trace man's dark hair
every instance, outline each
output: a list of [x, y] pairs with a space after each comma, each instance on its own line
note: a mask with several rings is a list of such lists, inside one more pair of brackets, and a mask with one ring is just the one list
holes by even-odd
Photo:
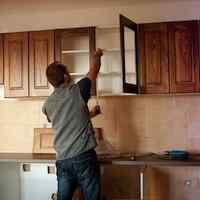
[[64, 75], [68, 75], [68, 70], [67, 72], [66, 66], [56, 61], [57, 62], [54, 62], [49, 65], [48, 66], [46, 70], [46, 73], [47, 79], [55, 88], [61, 86], [59, 85], [63, 84], [65, 80]]

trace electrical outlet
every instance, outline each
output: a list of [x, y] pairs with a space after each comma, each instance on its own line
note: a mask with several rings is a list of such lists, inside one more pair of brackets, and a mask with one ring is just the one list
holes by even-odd
[[185, 179], [184, 182], [184, 188], [186, 189], [190, 189], [194, 190], [198, 188], [199, 184], [199, 182], [198, 178], [192, 177], [191, 178]]
[[188, 179], [184, 180], [184, 187], [187, 188], [191, 188], [193, 184], [193, 183], [192, 179]]

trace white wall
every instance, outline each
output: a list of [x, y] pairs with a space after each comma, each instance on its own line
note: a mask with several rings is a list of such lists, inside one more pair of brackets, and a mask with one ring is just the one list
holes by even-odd
[[[54, 1], [50, 0], [49, 3], [45, 0], [40, 0], [43, 4], [36, 0], [32, 2], [20, 4], [18, 1], [22, 2], [24, 0], [17, 0], [12, 2], [8, 0], [9, 3], [2, 4], [0, 8], [0, 32], [10, 32], [32, 30], [49, 29], [70, 27], [95, 25], [100, 26], [116, 26], [118, 23], [118, 15], [120, 13], [129, 17], [133, 20], [139, 23], [146, 22], [151, 22], [166, 21], [179, 20], [200, 19], [200, 1], [190, 0], [174, 1], [155, 1], [146, 0], [138, 1], [139, 3], [135, 3], [136, 1], [125, 0], [107, 1], [100, 1], [101, 3], [92, 4], [93, 1], [87, 0], [85, 4], [81, 3], [81, 1], [62, 1], [64, 0]], [[67, 4], [66, 2], [72, 2]]]

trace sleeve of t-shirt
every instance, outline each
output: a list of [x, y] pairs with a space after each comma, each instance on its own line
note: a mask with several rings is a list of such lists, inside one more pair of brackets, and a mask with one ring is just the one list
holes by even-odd
[[80, 89], [80, 92], [82, 97], [86, 103], [87, 103], [89, 99], [91, 96], [90, 92], [91, 90], [91, 84], [92, 86], [91, 81], [88, 77], [82, 79], [77, 83]]
[[42, 107], [42, 113], [45, 114], [46, 114], [45, 102]]
[[48, 116], [46, 109], [45, 105], [46, 107], [46, 103], [44, 103], [42, 107], [42, 111], [45, 116], [46, 114], [47, 121], [50, 122], [51, 122], [51, 121]]

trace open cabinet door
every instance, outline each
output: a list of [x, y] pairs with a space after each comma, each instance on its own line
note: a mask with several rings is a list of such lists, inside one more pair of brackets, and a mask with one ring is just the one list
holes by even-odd
[[123, 82], [123, 92], [128, 93], [138, 93], [139, 89], [138, 80], [138, 68], [137, 49], [137, 24], [132, 21], [124, 16], [120, 15], [120, 34], [121, 54], [122, 62]]

